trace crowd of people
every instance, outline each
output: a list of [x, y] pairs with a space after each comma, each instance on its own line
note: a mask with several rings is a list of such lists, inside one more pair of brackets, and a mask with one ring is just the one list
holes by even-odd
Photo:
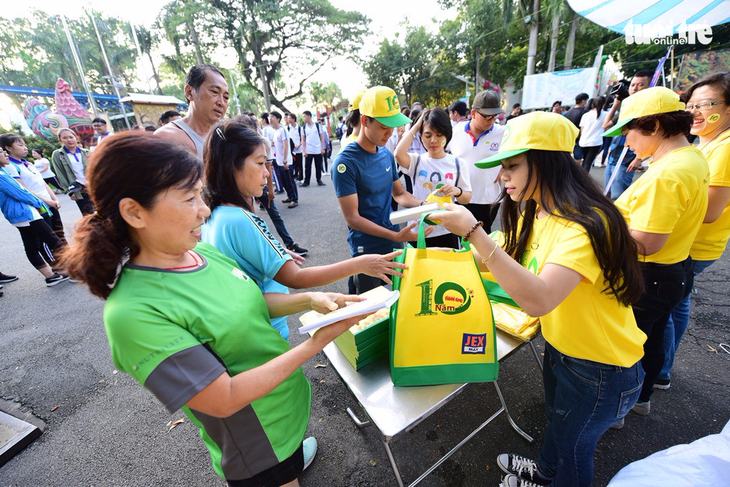
[[[548, 112], [525, 113], [517, 104], [507, 116], [499, 93], [484, 89], [470, 104], [458, 99], [448, 107], [400, 106], [396, 91], [380, 85], [355, 93], [334, 134], [341, 144], [329, 172], [348, 233], [351, 260], [315, 267], [303, 267], [306, 250], [294, 242], [275, 204], [275, 194], [285, 194], [288, 208], [297, 208], [308, 185], [324, 186], [331, 145], [328, 127], [306, 110], [300, 115], [272, 111], [257, 115], [251, 112], [224, 121], [230, 95], [224, 75], [213, 65], [197, 65], [187, 73], [185, 91], [189, 111], [150, 133], [135, 131], [110, 135], [102, 118], [93, 121], [99, 140], [92, 154], [79, 147], [75, 134], [66, 128], [58, 133], [61, 145], [48, 162], [39, 151], [32, 165], [22, 136], [0, 135], [0, 209], [22, 237], [27, 257], [50, 286], [72, 278], [86, 284], [92, 293], [106, 300], [104, 320], [115, 366], [145, 385], [171, 412], [181, 407], [200, 428], [217, 473], [231, 486], [293, 485], [315, 456], [317, 441], [306, 435], [312, 391], [299, 367], [360, 318], [329, 324], [297, 347], [289, 347], [287, 316], [307, 309], [328, 312], [408, 271], [393, 259], [418, 238], [415, 220], [402, 227], [390, 223], [390, 212], [436, 200], [447, 210], [426, 230], [427, 246], [450, 252], [468, 239], [481, 271], [490, 273], [525, 312], [540, 318], [546, 345], [543, 368], [547, 422], [544, 442], [537, 460], [506, 452], [497, 459], [507, 487], [591, 485], [596, 444], [609, 428], [621, 429], [628, 412], [650, 415], [652, 390], [669, 388], [675, 353], [688, 324], [693, 278], [723, 255], [730, 231], [730, 73], [718, 73], [700, 80], [681, 97], [667, 88], [649, 86], [652, 72], [637, 72], [624, 91], [611, 93], [612, 101], [580, 93], [568, 111], [557, 101]], [[68, 192], [82, 214], [73, 243], [66, 242], [58, 199], [52, 187]], [[322, 286], [348, 277], [350, 295], [288, 291]], [[607, 164], [602, 185], [589, 173], [602, 151]], [[275, 237], [258, 212], [267, 211], [280, 238]], [[489, 236], [501, 209], [500, 232]], [[633, 173], [643, 165], [647, 167], [635, 182]], [[0, 284], [17, 278], [0, 273]]]

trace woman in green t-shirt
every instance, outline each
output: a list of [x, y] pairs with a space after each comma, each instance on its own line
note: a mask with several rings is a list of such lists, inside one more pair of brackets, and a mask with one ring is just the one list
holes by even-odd
[[202, 223], [211, 212], [201, 198], [203, 164], [186, 150], [144, 133], [129, 132], [110, 139], [95, 152], [87, 170], [89, 189], [97, 212], [80, 220], [74, 245], [64, 257], [67, 272], [88, 285], [92, 293], [107, 300], [104, 311], [105, 326], [116, 368], [130, 374], [155, 395], [171, 413], [180, 407], [201, 430], [201, 435], [212, 456], [214, 469], [232, 486], [298, 486], [298, 477], [305, 466], [302, 441], [307, 428], [311, 402], [311, 388], [299, 366], [363, 317], [342, 321], [321, 329], [312, 337], [292, 349], [270, 324], [269, 317], [283, 316], [309, 309], [326, 312], [359, 298], [330, 293], [262, 294], [257, 285], [232, 261], [207, 244], [199, 243]]

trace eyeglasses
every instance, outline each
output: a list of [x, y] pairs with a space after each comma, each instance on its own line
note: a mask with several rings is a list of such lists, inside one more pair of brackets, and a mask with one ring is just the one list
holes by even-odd
[[497, 117], [497, 114], [491, 115], [487, 115], [477, 110], [476, 112], [480, 114], [481, 116], [487, 120], [491, 120]]
[[713, 106], [720, 104], [725, 103], [725, 101], [715, 101], [711, 102], [701, 102], [693, 105], [689, 104], [686, 105], [685, 111], [691, 111], [695, 110], [704, 111], [708, 109]]

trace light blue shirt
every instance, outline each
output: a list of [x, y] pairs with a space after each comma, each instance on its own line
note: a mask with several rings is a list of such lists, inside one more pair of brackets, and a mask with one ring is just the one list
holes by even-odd
[[[265, 221], [254, 214], [238, 207], [220, 206], [214, 209], [208, 221], [202, 228], [202, 241], [212, 245], [225, 255], [235, 261], [258, 285], [262, 292], [290, 293], [288, 288], [273, 279], [286, 262], [293, 259], [269, 230]], [[286, 316], [271, 319], [271, 324], [287, 340], [289, 333]]]

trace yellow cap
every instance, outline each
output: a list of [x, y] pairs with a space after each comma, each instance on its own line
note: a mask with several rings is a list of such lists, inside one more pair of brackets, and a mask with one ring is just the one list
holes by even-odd
[[511, 119], [507, 124], [501, 142], [499, 153], [484, 160], [474, 163], [477, 168], [489, 168], [499, 166], [502, 160], [526, 152], [531, 149], [566, 152], [572, 152], [579, 131], [570, 120], [560, 114], [545, 112], [534, 112]]
[[358, 90], [352, 97], [348, 107], [349, 111], [358, 110], [360, 102], [366, 90]]
[[411, 123], [410, 119], [401, 113], [397, 95], [392, 89], [384, 86], [377, 86], [368, 89], [363, 95], [359, 105], [360, 114], [374, 118], [384, 125], [391, 127], [396, 127]]
[[638, 118], [646, 116], [685, 110], [685, 103], [681, 102], [678, 94], [667, 88], [663, 87], [654, 87], [642, 90], [628, 97], [622, 102], [619, 119], [617, 124], [602, 135], [606, 137], [611, 137], [620, 135], [623, 127], [631, 121]]

